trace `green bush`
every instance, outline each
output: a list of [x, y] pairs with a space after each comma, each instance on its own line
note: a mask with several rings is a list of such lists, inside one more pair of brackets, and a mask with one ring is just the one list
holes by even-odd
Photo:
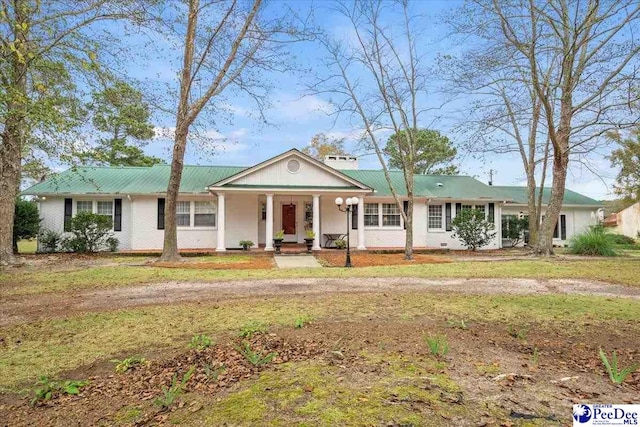
[[42, 230], [38, 237], [38, 240], [40, 244], [40, 249], [42, 252], [49, 253], [56, 252], [60, 250], [64, 240], [61, 233], [51, 230]]
[[460, 213], [456, 216], [452, 222], [453, 236], [457, 238], [469, 249], [473, 251], [490, 243], [496, 233], [494, 224], [487, 220], [483, 211], [476, 209], [462, 209]]
[[529, 229], [528, 217], [520, 218], [516, 216], [507, 216], [502, 218], [502, 225], [503, 233], [502, 238], [510, 241], [511, 247], [515, 247], [519, 243], [524, 240], [525, 232]]
[[613, 243], [619, 245], [635, 245], [636, 241], [632, 238], [624, 235], [618, 234], [610, 234]]
[[39, 232], [41, 220], [39, 216], [37, 205], [36, 202], [19, 199], [16, 200], [13, 233], [13, 242], [14, 252], [17, 252], [17, 242], [22, 239], [31, 239], [36, 237]]
[[81, 212], [71, 219], [69, 223], [70, 231], [73, 236], [65, 240], [63, 244], [64, 248], [68, 251], [82, 253], [95, 252], [108, 246], [112, 246], [111, 238], [114, 236], [111, 231], [113, 223], [110, 217], [87, 212]]
[[568, 252], [574, 254], [593, 256], [616, 256], [617, 253], [614, 247], [614, 239], [611, 237], [612, 235], [606, 232], [603, 227], [595, 226], [582, 233], [575, 236], [570, 240]]

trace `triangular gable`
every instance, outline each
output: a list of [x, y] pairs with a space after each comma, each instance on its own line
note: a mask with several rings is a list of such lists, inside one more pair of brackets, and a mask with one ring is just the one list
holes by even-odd
[[[261, 186], [278, 186], [287, 187], [296, 186], [341, 188], [356, 188], [371, 191], [370, 187], [311, 157], [296, 149], [292, 149], [229, 177], [212, 184], [208, 187]], [[289, 164], [290, 160], [297, 160], [300, 168], [296, 171], [290, 171]]]

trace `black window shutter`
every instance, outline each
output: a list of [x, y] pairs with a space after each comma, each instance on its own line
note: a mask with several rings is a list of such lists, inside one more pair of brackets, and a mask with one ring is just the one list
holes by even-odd
[[[408, 208], [409, 202], [407, 201], [403, 201], [403, 209], [406, 216], [408, 212]], [[404, 224], [404, 229], [406, 229], [406, 221]]]
[[352, 208], [351, 215], [351, 229], [356, 230], [358, 229], [358, 219], [357, 221], [358, 213], [358, 206], [356, 205], [352, 205], [351, 210]]
[[493, 203], [489, 203], [488, 206], [488, 221], [491, 223], [495, 223], [495, 204]]
[[162, 230], [164, 230], [165, 226], [165, 198], [158, 198], [158, 202], [157, 223], [157, 229]]
[[122, 229], [122, 199], [115, 199], [114, 202], [114, 231], [121, 231]]
[[457, 216], [461, 213], [462, 205], [461, 203], [456, 203], [456, 216]]
[[566, 232], [566, 217], [565, 215], [561, 215], [560, 218], [560, 226], [561, 236], [561, 240], [566, 240], [567, 235]]
[[445, 206], [445, 223], [446, 231], [452, 231], [452, 204], [450, 203], [446, 203]]
[[71, 198], [65, 198], [64, 201], [64, 224], [63, 229], [65, 232], [70, 230], [70, 222], [72, 218], [72, 210], [73, 202]]

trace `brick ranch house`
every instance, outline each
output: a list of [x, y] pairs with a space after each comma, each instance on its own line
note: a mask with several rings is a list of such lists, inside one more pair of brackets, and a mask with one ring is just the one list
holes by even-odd
[[[184, 166], [177, 211], [179, 249], [223, 250], [240, 247], [240, 240], [251, 240], [267, 251], [273, 250], [272, 238], [276, 231], [285, 230], [285, 242], [303, 243], [308, 229], [315, 232], [314, 250], [319, 250], [327, 245], [327, 236], [346, 234], [346, 215], [337, 209], [334, 198], [358, 196], [359, 201], [353, 213], [349, 232], [351, 245], [356, 249], [404, 247], [405, 237], [403, 220], [381, 170], [359, 170], [357, 158], [348, 156], [329, 156], [321, 163], [294, 148], [252, 167]], [[83, 210], [111, 217], [121, 250], [159, 250], [163, 245], [165, 195], [170, 172], [168, 164], [148, 167], [77, 167], [50, 177], [21, 193], [37, 197], [43, 228], [63, 232], [65, 221]], [[488, 219], [496, 224], [496, 237], [483, 249], [495, 249], [503, 247], [501, 220], [509, 215], [526, 215], [526, 188], [489, 186], [469, 176], [415, 175], [414, 248], [440, 248], [463, 249], [461, 242], [452, 236], [451, 221], [461, 209], [472, 207], [484, 210]], [[554, 244], [562, 245], [575, 234], [595, 223], [600, 202], [567, 190]], [[393, 184], [401, 198], [405, 193], [402, 172], [390, 171]]]

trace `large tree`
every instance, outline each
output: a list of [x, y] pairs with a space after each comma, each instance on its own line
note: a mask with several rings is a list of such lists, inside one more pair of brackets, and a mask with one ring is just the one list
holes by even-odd
[[89, 29], [103, 21], [119, 18], [134, 18], [138, 15], [132, 8], [143, 4], [129, 1], [97, 0], [4, 0], [0, 6], [0, 120], [0, 266], [15, 262], [12, 245], [14, 208], [20, 182], [22, 159], [33, 146], [57, 155], [68, 140], [66, 133], [77, 124], [77, 87], [74, 83], [77, 77], [99, 73], [97, 50], [106, 32], [89, 33]]
[[[418, 174], [453, 175], [459, 173], [458, 166], [451, 164], [457, 154], [457, 150], [452, 144], [448, 137], [436, 130], [428, 129], [420, 129], [414, 131], [416, 144], [415, 151], [413, 173]], [[404, 130], [398, 134], [394, 134], [390, 136], [384, 149], [385, 154], [389, 157], [389, 167], [393, 169], [402, 169], [401, 151], [407, 151], [402, 146], [407, 140]]]
[[[398, 210], [406, 226], [405, 249], [405, 259], [413, 259], [413, 229], [414, 173], [418, 129], [425, 109], [421, 106], [420, 98], [425, 92], [427, 77], [419, 59], [425, 54], [416, 39], [420, 23], [407, 0], [388, 2], [378, 0], [337, 2], [336, 9], [346, 20], [351, 37], [345, 40], [325, 35], [321, 42], [327, 54], [325, 64], [329, 74], [320, 76], [312, 89], [314, 93], [329, 95], [337, 112], [351, 118], [363, 131], [362, 140], [366, 146], [374, 151], [382, 167], [384, 175]], [[385, 143], [382, 137], [388, 131], [404, 137], [404, 142], [400, 144], [397, 157], [405, 182], [407, 209], [404, 209], [404, 201], [392, 183], [384, 152]]]
[[[509, 88], [530, 97], [533, 101], [520, 112], [519, 120], [545, 127], [542, 131], [529, 132], [528, 137], [537, 140], [533, 150], [543, 151], [547, 140], [549, 144], [548, 158], [550, 163], [552, 181], [550, 198], [538, 237], [532, 246], [534, 253], [546, 255], [553, 253], [553, 233], [563, 203], [566, 180], [570, 159], [580, 160], [606, 141], [605, 135], [613, 129], [633, 126], [639, 118], [628, 107], [638, 101], [638, 94], [632, 91], [639, 62], [640, 42], [632, 35], [640, 29], [640, 4], [633, 0], [602, 2], [595, 0], [528, 0], [490, 1], [472, 0], [467, 3], [465, 13], [459, 13], [460, 19], [473, 20], [473, 26], [458, 26], [474, 36], [474, 49], [486, 50], [493, 47], [499, 55], [490, 56], [488, 60], [498, 60], [504, 71], [500, 79]], [[483, 86], [479, 86], [477, 94], [481, 95]], [[507, 100], [501, 104], [509, 109]], [[529, 192], [535, 194], [530, 182]]]
[[165, 204], [165, 226], [163, 252], [160, 261], [174, 261], [180, 259], [177, 244], [176, 205], [190, 130], [201, 113], [225, 92], [235, 92], [250, 96], [256, 103], [257, 108], [261, 111], [268, 102], [267, 94], [269, 87], [265, 75], [275, 71], [284, 71], [288, 69], [283, 48], [287, 42], [300, 39], [304, 35], [294, 25], [295, 17], [290, 15], [276, 16], [277, 12], [272, 10], [270, 15], [266, 13], [262, 0], [221, 2], [217, 0], [187, 0], [186, 30], [182, 29], [178, 32], [184, 35], [184, 47], [179, 82], [180, 86], [178, 100], [172, 162]]
[[92, 123], [94, 128], [106, 135], [100, 136], [95, 146], [76, 154], [82, 162], [101, 165], [120, 166], [148, 166], [164, 162], [159, 158], [145, 155], [141, 147], [154, 136], [154, 128], [151, 122], [151, 112], [148, 104], [143, 99], [141, 92], [125, 82], [117, 82], [112, 86], [108, 87], [101, 91], [93, 93], [92, 102], [86, 107], [92, 116]]
[[640, 200], [640, 129], [636, 129], [628, 138], [623, 138], [618, 134], [613, 134], [612, 139], [618, 143], [619, 147], [612, 152], [610, 159], [614, 167], [619, 167], [620, 169], [616, 179], [616, 183], [614, 188], [616, 192], [627, 200], [632, 200], [636, 201]]
[[313, 136], [308, 146], [303, 148], [302, 152], [318, 160], [323, 161], [327, 155], [345, 155], [349, 154], [345, 150], [344, 146], [345, 140], [344, 138], [332, 138], [323, 133], [319, 133]]

